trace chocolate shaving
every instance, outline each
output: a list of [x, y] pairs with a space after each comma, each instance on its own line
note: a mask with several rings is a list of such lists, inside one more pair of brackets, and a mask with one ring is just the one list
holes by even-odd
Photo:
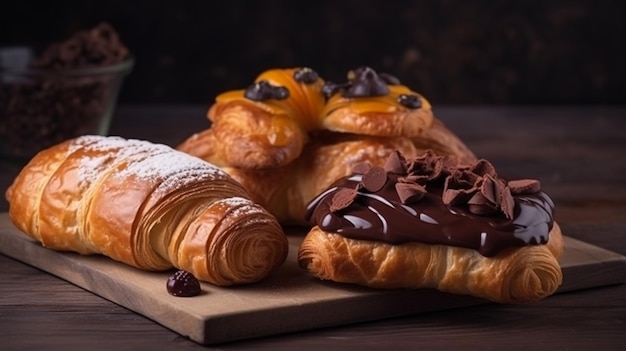
[[489, 162], [485, 160], [480, 160], [470, 165], [460, 165], [458, 158], [450, 156], [442, 157], [429, 150], [420, 156], [409, 160], [405, 159], [399, 151], [395, 151], [390, 154], [384, 167], [375, 166], [365, 163], [358, 164], [354, 169], [355, 173], [363, 174], [361, 181], [351, 193], [342, 190], [343, 194], [337, 200], [337, 204], [333, 204], [333, 208], [338, 209], [343, 208], [353, 201], [358, 189], [362, 189], [374, 193], [382, 189], [388, 180], [387, 174], [395, 174], [397, 180], [394, 186], [399, 199], [404, 204], [412, 203], [422, 200], [427, 193], [427, 188], [429, 184], [438, 179], [442, 180], [443, 186], [441, 197], [444, 204], [450, 206], [465, 206], [470, 213], [478, 215], [489, 216], [499, 213], [510, 219], [514, 218], [515, 202], [513, 194], [525, 194], [538, 192], [540, 188], [539, 181], [531, 179], [524, 179], [507, 182], [497, 176], [496, 168]]
[[492, 201], [491, 201], [484, 196], [481, 192], [475, 192], [472, 196], [467, 202], [468, 204], [473, 205], [485, 205], [489, 204], [494, 202]]
[[515, 201], [507, 184], [501, 179], [497, 177], [495, 168], [489, 161], [481, 160], [468, 167], [460, 167], [455, 170], [446, 178], [442, 195], [442, 200], [444, 204], [454, 206], [460, 206], [465, 204], [471, 213], [479, 215], [491, 215], [497, 212], [502, 213], [506, 218], [513, 219], [514, 213]]
[[432, 180], [437, 178], [440, 176], [443, 169], [443, 164], [441, 158], [435, 154], [430, 149], [421, 156], [414, 159], [409, 162], [407, 166], [409, 174], [418, 175], [423, 175], [428, 177], [428, 180]]
[[454, 206], [462, 204], [466, 202], [471, 198], [475, 191], [475, 189], [445, 189], [442, 195], [442, 202], [446, 205]]
[[463, 174], [459, 171], [454, 172], [456, 173], [450, 175], [445, 179], [444, 183], [444, 187], [442, 195], [442, 200], [444, 204], [449, 205], [456, 205], [466, 203], [473, 195], [477, 191], [477, 187], [473, 184], [462, 179]]
[[534, 179], [521, 179], [519, 180], [513, 180], [508, 182], [508, 185], [512, 194], [518, 195], [527, 194], [531, 194], [539, 192], [541, 190], [541, 186], [539, 181]]
[[398, 176], [397, 181], [403, 183], [416, 183], [424, 186], [427, 184], [428, 180], [428, 176], [416, 175], [408, 175], [410, 176], [403, 177], [399, 177]]
[[427, 192], [426, 188], [424, 186], [414, 183], [396, 183], [395, 188], [399, 198], [403, 204], [413, 203], [417, 202], [423, 198]]
[[410, 165], [411, 173], [416, 174], [423, 175], [427, 176], [429, 180], [436, 179], [441, 174], [442, 166], [442, 162], [438, 159], [429, 159], [424, 162], [415, 162]]
[[478, 161], [471, 167], [471, 171], [476, 174], [480, 176], [484, 176], [488, 175], [495, 178], [497, 176], [495, 168], [489, 161], [482, 159]]
[[353, 203], [357, 195], [357, 191], [354, 189], [346, 188], [342, 188], [336, 192], [333, 196], [330, 207], [330, 212], [336, 212], [348, 207]]
[[383, 169], [389, 173], [402, 174], [407, 174], [407, 168], [406, 161], [402, 155], [397, 151], [395, 151], [390, 154]]
[[505, 217], [509, 219], [513, 219], [514, 215], [515, 201], [510, 191], [510, 189], [507, 185], [504, 189], [499, 203], [501, 212], [505, 215]]
[[372, 192], [376, 192], [383, 188], [387, 180], [387, 175], [384, 168], [378, 166], [374, 166], [365, 173], [362, 178], [361, 183], [366, 190]]
[[500, 195], [503, 191], [505, 185], [501, 182], [496, 181], [493, 177], [487, 175], [482, 179], [482, 183], [480, 187], [480, 193], [490, 202], [495, 204], [499, 202]]
[[465, 172], [461, 170], [455, 170], [446, 178], [446, 182], [450, 188], [454, 188], [465, 189], [469, 189], [477, 187], [481, 179], [478, 175], [470, 172]]

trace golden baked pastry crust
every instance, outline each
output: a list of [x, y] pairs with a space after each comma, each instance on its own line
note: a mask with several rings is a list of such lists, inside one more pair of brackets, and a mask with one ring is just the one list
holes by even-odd
[[[384, 96], [349, 98], [344, 97], [340, 94], [333, 95], [326, 104], [322, 112], [323, 120], [323, 127], [332, 131], [375, 136], [396, 137], [418, 137], [429, 128], [434, 118], [430, 103], [422, 96], [401, 85], [389, 86], [389, 93]], [[397, 102], [398, 98], [402, 94], [419, 96], [421, 103], [421, 108], [412, 109], [402, 106]]]
[[423, 150], [416, 149], [408, 138], [388, 138], [359, 136], [350, 134], [330, 133], [323, 132], [316, 135], [305, 147], [301, 156], [293, 162], [282, 167], [263, 169], [249, 169], [226, 166], [221, 167], [247, 189], [252, 199], [272, 213], [282, 224], [299, 225], [308, 225], [304, 216], [307, 203], [336, 180], [351, 173], [354, 166], [362, 162], [377, 164], [384, 163], [390, 153], [395, 150], [399, 150], [408, 155], [419, 155]]
[[[229, 91], [219, 95], [207, 114], [213, 125], [192, 135], [180, 144], [177, 149], [203, 159], [221, 167], [243, 185], [250, 193], [254, 201], [260, 203], [283, 223], [304, 224], [303, 214], [306, 203], [333, 181], [348, 174], [356, 163], [365, 161], [380, 166], [394, 149], [400, 150], [409, 157], [416, 156], [427, 150], [433, 150], [440, 155], [454, 155], [467, 164], [475, 161], [476, 157], [470, 149], [432, 113], [431, 105], [424, 97], [402, 85], [389, 85], [389, 95], [347, 98], [338, 93], [333, 94], [326, 100], [324, 96], [324, 80], [320, 78], [309, 84], [298, 82], [294, 78], [299, 69], [272, 69], [260, 74], [255, 83], [264, 81], [275, 86], [285, 87], [291, 92], [286, 99], [270, 99], [254, 101], [245, 97], [246, 90]], [[419, 107], [409, 108], [397, 102], [401, 95], [415, 97]]]
[[[318, 131], [328, 131], [344, 134], [396, 138], [408, 138], [419, 144], [419, 148], [449, 152], [472, 161], [476, 157], [456, 136], [434, 117], [430, 103], [421, 95], [402, 85], [388, 85], [388, 93], [381, 96], [346, 97], [339, 93], [333, 93], [327, 99], [324, 94], [324, 79], [317, 77], [314, 82], [304, 83], [296, 80], [296, 73], [309, 69], [297, 68], [284, 69], [271, 69], [261, 73], [255, 80], [253, 91], [258, 93], [262, 88], [287, 88], [288, 96], [253, 99], [247, 97], [250, 89], [230, 91], [218, 95], [214, 104], [209, 108], [207, 116], [211, 123], [210, 127], [191, 136], [176, 147], [181, 151], [198, 156], [214, 164], [247, 169], [277, 168], [287, 165], [300, 157], [306, 144], [316, 137]], [[398, 102], [400, 96], [413, 96], [419, 103], [410, 109]]]
[[286, 258], [289, 243], [275, 217], [249, 199], [247, 191], [223, 171], [212, 165], [166, 146], [113, 137], [86, 136], [67, 141], [40, 152], [23, 169], [6, 192], [10, 216], [16, 227], [51, 249], [77, 252], [83, 254], [103, 254], [115, 260], [146, 270], [164, 270], [174, 267], [189, 271], [199, 279], [218, 285], [244, 284], [261, 280], [282, 264]]
[[534, 245], [508, 249], [493, 257], [486, 257], [474, 250], [465, 248], [441, 245], [428, 245], [415, 242], [398, 245], [393, 245], [381, 242], [351, 239], [335, 233], [327, 233], [316, 226], [306, 235], [299, 249], [298, 258], [299, 265], [317, 278], [339, 282], [356, 284], [376, 288], [431, 288], [450, 293], [471, 295], [502, 303], [517, 303], [537, 301], [554, 293], [562, 282], [562, 273], [557, 259], [563, 251], [563, 241], [560, 227], [555, 222], [548, 243], [544, 245]]

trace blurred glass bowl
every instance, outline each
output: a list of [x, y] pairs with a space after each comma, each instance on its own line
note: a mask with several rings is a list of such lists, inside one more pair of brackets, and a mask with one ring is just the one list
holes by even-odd
[[126, 75], [130, 73], [134, 65], [134, 60], [130, 58], [120, 64], [90, 68], [49, 70], [32, 68], [30, 64], [37, 53], [33, 49], [25, 47], [0, 48], [0, 157], [5, 160], [23, 163], [34, 156], [39, 151], [67, 139], [82, 135], [91, 134], [107, 135], [122, 84]]

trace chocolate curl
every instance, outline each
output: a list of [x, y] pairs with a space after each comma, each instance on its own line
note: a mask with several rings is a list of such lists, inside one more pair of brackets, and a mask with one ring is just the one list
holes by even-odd
[[385, 171], [389, 173], [402, 174], [407, 174], [407, 166], [405, 158], [401, 155], [399, 151], [395, 150], [389, 156], [384, 167]]
[[459, 170], [455, 170], [446, 178], [450, 178], [449, 184], [451, 188], [464, 188], [462, 189], [478, 188], [482, 179], [481, 177], [474, 173], [466, 171]]
[[447, 205], [461, 205], [466, 204], [471, 213], [479, 215], [491, 215], [497, 211], [499, 211], [504, 214], [506, 218], [512, 219], [514, 215], [515, 202], [510, 190], [506, 183], [502, 180], [491, 175], [495, 173], [493, 168], [487, 163], [482, 163], [480, 167], [471, 167], [476, 170], [484, 171], [486, 174], [482, 177], [475, 173], [469, 170], [458, 170], [447, 177], [444, 183], [444, 190], [442, 196], [443, 203]]
[[470, 168], [471, 172], [476, 174], [480, 176], [485, 176], [487, 175], [497, 179], [497, 175], [495, 167], [488, 161], [483, 159], [482, 159], [478, 161]]
[[498, 204], [502, 193], [504, 189], [505, 185], [502, 181], [497, 180], [492, 177], [488, 175], [483, 177], [480, 188], [480, 192], [487, 200], [493, 204]]
[[504, 190], [500, 199], [500, 209], [505, 216], [505, 217], [509, 219], [513, 219], [514, 217], [515, 200], [514, 200], [513, 196], [510, 191], [510, 189], [507, 185]]
[[428, 183], [428, 176], [418, 175], [408, 175], [410, 176], [403, 177], [399, 177], [398, 176], [397, 181], [401, 183], [415, 183], [424, 186]]
[[408, 163], [408, 173], [414, 175], [423, 175], [427, 176], [429, 180], [435, 179], [439, 177], [443, 169], [442, 158], [434, 153], [433, 151], [429, 150], [422, 155], [422, 156], [415, 158]]
[[445, 156], [441, 158], [442, 169], [441, 171], [442, 175], [448, 175], [452, 174], [455, 170], [459, 168], [460, 164], [459, 158], [455, 156], [449, 155], [450, 156]]
[[538, 193], [541, 189], [540, 181], [533, 179], [521, 179], [519, 180], [513, 180], [508, 182], [508, 185], [512, 194], [518, 195]]
[[414, 183], [404, 183], [400, 182], [395, 184], [395, 188], [399, 198], [403, 204], [408, 204], [417, 202], [423, 198], [427, 192], [426, 188], [424, 186]]
[[487, 175], [483, 177], [483, 180], [480, 189], [480, 193], [498, 209], [504, 214], [506, 218], [512, 219], [514, 214], [514, 199], [509, 188], [503, 180]]
[[478, 190], [476, 186], [472, 183], [468, 182], [463, 179], [463, 172], [458, 171], [453, 174], [445, 178], [444, 187], [442, 197], [443, 204], [455, 206], [454, 205], [466, 204]]

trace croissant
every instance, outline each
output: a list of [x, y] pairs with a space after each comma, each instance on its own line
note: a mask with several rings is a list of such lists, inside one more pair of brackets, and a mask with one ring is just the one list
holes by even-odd
[[359, 165], [352, 175], [339, 180], [313, 200], [307, 208], [307, 217], [314, 226], [305, 237], [298, 251], [298, 264], [317, 278], [378, 288], [432, 288], [449, 293], [470, 295], [502, 303], [519, 303], [536, 301], [553, 294], [563, 281], [558, 260], [563, 250], [562, 232], [553, 218], [554, 203], [541, 191], [539, 181], [530, 179], [505, 181], [497, 176], [495, 169], [487, 160], [480, 160], [471, 165], [460, 165], [454, 158], [437, 156], [432, 151], [411, 160], [394, 151], [383, 166]]
[[[229, 91], [217, 96], [216, 101], [208, 110], [208, 117], [211, 122], [211, 128], [188, 142], [189, 146], [180, 146], [180, 150], [193, 149], [195, 144], [209, 144], [203, 151], [209, 153], [202, 158], [212, 159], [215, 164], [229, 164], [235, 166], [250, 168], [273, 167], [286, 164], [294, 160], [300, 153], [307, 140], [307, 131], [315, 128], [319, 124], [317, 117], [323, 105], [324, 99], [321, 91], [323, 82], [314, 71], [303, 69], [273, 69], [262, 73], [248, 89], [244, 90]], [[213, 143], [211, 139], [217, 139], [219, 143]]]
[[164, 145], [117, 137], [83, 136], [63, 142], [39, 153], [23, 168], [6, 192], [10, 216], [16, 227], [50, 249], [77, 252], [81, 254], [103, 254], [113, 259], [144, 270], [159, 271], [174, 267], [188, 271], [200, 280], [222, 286], [256, 282], [270, 274], [285, 261], [288, 248], [287, 238], [273, 215], [250, 200], [247, 191], [223, 171], [213, 165]]
[[[323, 80], [314, 70], [307, 68], [271, 69], [260, 74], [252, 85], [246, 89], [226, 92], [217, 96], [215, 102], [209, 109], [207, 116], [211, 123], [210, 128], [193, 135], [178, 146], [179, 150], [198, 156], [215, 164], [248, 169], [274, 168], [287, 165], [299, 157], [305, 145], [320, 131], [328, 131], [366, 136], [415, 138], [418, 143], [435, 120], [429, 103], [424, 97], [401, 84], [397, 78], [384, 73], [378, 74], [368, 66], [349, 71], [347, 83], [338, 84]], [[473, 158], [473, 154], [458, 140], [458, 154]], [[435, 127], [438, 131], [446, 130], [444, 137], [454, 136], [438, 121]]]

